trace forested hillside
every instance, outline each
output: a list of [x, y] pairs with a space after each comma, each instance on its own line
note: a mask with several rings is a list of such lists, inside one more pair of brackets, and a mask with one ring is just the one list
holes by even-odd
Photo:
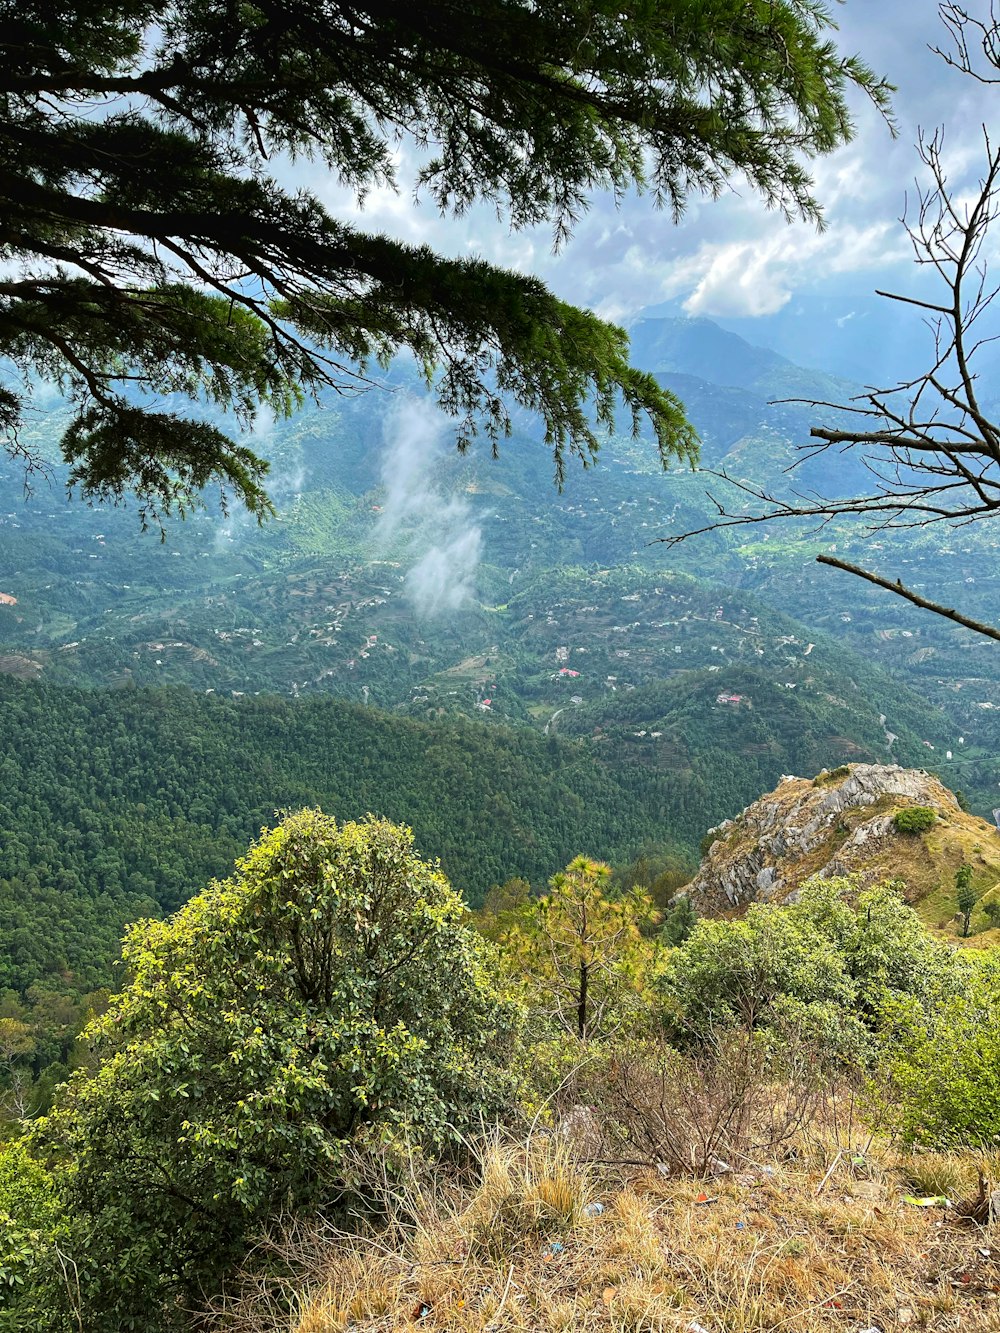
[[[559, 495], [534, 422], [524, 414], [497, 462], [475, 449], [461, 459], [446, 449], [405, 365], [392, 368], [393, 394], [323, 402], [268, 435], [278, 516], [262, 527], [211, 512], [142, 536], [131, 511], [92, 511], [62, 502], [59, 470], [0, 518], [0, 554], [8, 603], [0, 605], [0, 669], [23, 678], [114, 686], [176, 684], [231, 694], [335, 695], [428, 720], [455, 715], [577, 734], [613, 718], [624, 694], [701, 670], [707, 696], [719, 670], [755, 668], [762, 686], [808, 694], [817, 732], [813, 768], [838, 759], [822, 750], [827, 737], [843, 734], [874, 756], [887, 743], [900, 763], [926, 762], [988, 815], [999, 778], [992, 759], [1000, 739], [1000, 695], [987, 644], [841, 574], [817, 569], [813, 557], [824, 551], [860, 559], [858, 540], [841, 524], [730, 529], [669, 547], [656, 540], [705, 525], [713, 511], [705, 492], [727, 488], [717, 476], [680, 469], [662, 474], [651, 442], [608, 436], [596, 471], [570, 470]], [[787, 474], [811, 421], [806, 408], [770, 399], [846, 392], [846, 387], [700, 321], [650, 319], [633, 328], [636, 357], [685, 398], [703, 439], [703, 464], [734, 477], [790, 488], [820, 480], [806, 468]], [[869, 543], [863, 558], [920, 586], [931, 583], [984, 617], [998, 593], [995, 541], [986, 528], [905, 534]], [[34, 421], [26, 438], [33, 448], [50, 451], [60, 422], [55, 415]], [[4, 479], [16, 494], [16, 470], [4, 463]], [[851, 725], [835, 719], [838, 698]]]
[[[1, 679], [0, 927], [5, 943], [0, 984], [22, 992], [41, 977], [79, 992], [108, 981], [122, 926], [139, 915], [175, 909], [212, 877], [227, 873], [236, 855], [277, 810], [315, 804], [344, 819], [375, 812], [412, 825], [422, 853], [440, 858], [449, 876], [475, 906], [490, 885], [518, 875], [538, 884], [582, 847], [621, 863], [652, 847], [691, 866], [705, 827], [741, 808], [791, 768], [810, 769], [819, 752], [835, 761], [876, 757], [861, 743], [868, 721], [840, 704], [818, 713], [806, 694], [771, 689], [762, 673], [681, 676], [673, 683], [616, 696], [596, 739], [573, 740], [462, 720], [419, 722], [336, 700], [229, 699], [180, 689], [91, 691]], [[717, 693], [744, 690], [740, 704], [719, 704]], [[589, 738], [595, 720], [583, 707], [577, 716]]]
[[520, 874], [539, 883], [580, 846], [597, 845], [613, 856], [631, 856], [646, 842], [672, 836], [667, 785], [651, 773], [611, 773], [581, 744], [459, 723], [432, 727], [337, 701], [225, 700], [180, 690], [92, 692], [7, 682], [0, 682], [4, 724], [0, 763], [4, 796], [0, 809], [0, 932], [4, 941], [0, 984], [22, 991], [40, 977], [64, 977], [80, 990], [108, 981], [123, 925], [141, 914], [175, 909], [214, 876], [227, 874], [237, 854], [277, 810], [317, 804], [342, 819], [375, 812], [413, 825], [421, 852], [441, 859], [457, 885], [476, 903], [490, 884]]

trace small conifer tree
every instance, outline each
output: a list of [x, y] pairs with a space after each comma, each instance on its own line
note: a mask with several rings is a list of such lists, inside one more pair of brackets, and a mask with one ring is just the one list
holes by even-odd
[[957, 871], [955, 877], [955, 882], [958, 910], [962, 917], [963, 926], [962, 933], [963, 937], [968, 937], [969, 933], [971, 915], [977, 900], [977, 896], [972, 884], [972, 867], [964, 861]]

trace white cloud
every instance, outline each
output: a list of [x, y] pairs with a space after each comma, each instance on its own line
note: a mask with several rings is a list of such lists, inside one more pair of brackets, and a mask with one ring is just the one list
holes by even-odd
[[689, 258], [674, 267], [668, 295], [677, 296], [688, 293], [682, 304], [690, 315], [753, 316], [771, 314], [785, 306], [796, 289], [809, 284], [810, 276], [818, 271], [825, 274], [877, 270], [908, 256], [910, 247], [895, 225], [876, 222], [862, 229], [847, 226], [819, 234], [815, 232], [787, 231], [756, 239], [703, 246]]
[[440, 616], [460, 609], [473, 600], [483, 543], [482, 532], [467, 502], [459, 496], [447, 498], [434, 479], [437, 468], [459, 463], [452, 450], [446, 454], [442, 442], [448, 423], [426, 400], [403, 399], [387, 414], [384, 431], [385, 449], [382, 471], [386, 494], [377, 534], [385, 544], [401, 543], [410, 564], [403, 581], [407, 594], [420, 615]]

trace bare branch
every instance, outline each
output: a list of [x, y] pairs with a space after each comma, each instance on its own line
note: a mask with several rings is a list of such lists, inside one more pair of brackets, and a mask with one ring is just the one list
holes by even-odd
[[920, 608], [941, 616], [975, 632], [1000, 642], [1000, 630], [983, 622], [976, 621], [953, 609], [928, 600], [905, 586], [898, 580], [893, 582], [860, 567], [826, 555], [820, 555], [816, 557], [817, 562], [848, 572], [909, 601]]
[[[811, 490], [776, 493], [720, 472], [714, 474], [751, 500], [750, 506], [732, 505], [709, 491], [717, 518], [696, 530], [663, 539], [671, 545], [697, 534], [784, 519], [816, 519], [821, 527], [841, 518], [860, 522], [866, 535], [945, 522], [960, 526], [1000, 513], [1000, 422], [991, 420], [979, 395], [983, 384], [973, 359], [998, 336], [976, 324], [991, 309], [1000, 289], [991, 281], [983, 254], [990, 228], [1000, 215], [1000, 148], [983, 125], [985, 164], [974, 199], [967, 202], [950, 184], [945, 163], [943, 130], [919, 138], [918, 152], [931, 177], [929, 187], [917, 189], [915, 206], [902, 218], [918, 265], [928, 268], [945, 289], [940, 298], [879, 291], [877, 295], [923, 313], [933, 339], [932, 365], [916, 376], [887, 387], [869, 387], [846, 403], [809, 399], [781, 399], [828, 414], [826, 422], [813, 426], [787, 473], [814, 462], [826, 448], [852, 454], [876, 483], [866, 494], [832, 498]], [[988, 81], [1000, 81], [1000, 27], [992, 4], [990, 25], [973, 20], [959, 4], [946, 4], [941, 13], [956, 48], [944, 59], [969, 74], [980, 46], [994, 73]], [[820, 555], [819, 562], [846, 569], [922, 607], [996, 640], [998, 631], [851, 565]]]

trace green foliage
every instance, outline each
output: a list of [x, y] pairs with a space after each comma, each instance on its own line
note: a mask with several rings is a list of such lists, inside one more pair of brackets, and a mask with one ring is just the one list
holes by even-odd
[[[810, 915], [792, 910], [754, 904], [742, 920], [730, 921], [704, 919], [698, 922], [687, 941], [667, 958], [661, 982], [668, 1009], [679, 1034], [707, 1041], [715, 1028], [737, 1025], [753, 1030], [766, 1026], [778, 1026], [792, 1016], [824, 1031], [835, 1031], [853, 996], [843, 957], [826, 934], [817, 927]], [[841, 1042], [846, 1034], [838, 1033]]]
[[929, 807], [919, 806], [910, 806], [896, 812], [893, 817], [893, 823], [896, 830], [905, 834], [918, 835], [926, 831], [934, 825], [937, 819], [936, 811]]
[[548, 1028], [583, 1041], [607, 1039], [625, 1027], [643, 1022], [644, 989], [654, 950], [641, 934], [653, 911], [648, 896], [636, 888], [611, 896], [607, 893], [612, 873], [607, 865], [579, 856], [550, 880], [548, 893], [522, 907], [501, 942], [510, 968], [521, 980], [526, 999]]
[[613, 882], [616, 888], [624, 891], [637, 888], [648, 894], [654, 908], [661, 911], [667, 908], [679, 889], [689, 883], [693, 874], [691, 866], [678, 856], [676, 850], [651, 846], [644, 849], [640, 856], [626, 866], [617, 868], [614, 873]]
[[971, 914], [979, 897], [972, 883], [973, 870], [971, 865], [965, 862], [957, 869], [955, 877], [956, 903], [963, 920], [963, 937], [968, 937]]
[[831, 770], [825, 769], [816, 776], [813, 781], [813, 785], [816, 787], [835, 784], [848, 776], [850, 772], [849, 765], [841, 765]]
[[97, 692], [26, 684], [0, 676], [5, 725], [0, 750], [0, 935], [0, 993], [9, 986], [23, 998], [34, 984], [76, 1000], [110, 981], [121, 934], [129, 921], [179, 907], [198, 885], [223, 874], [275, 809], [317, 802], [350, 819], [374, 811], [413, 827], [420, 849], [440, 857], [451, 880], [476, 904], [490, 885], [518, 874], [542, 883], [589, 834], [615, 854], [629, 854], [659, 824], [667, 831], [659, 781], [641, 771], [612, 776], [583, 744], [456, 722], [430, 724], [390, 716], [338, 700], [227, 699], [179, 690]]
[[[786, 213], [820, 216], [801, 154], [829, 152], [852, 136], [845, 95], [855, 85], [884, 107], [887, 90], [856, 57], [842, 58], [826, 36], [833, 22], [821, 7], [792, 0], [734, 13], [727, 0], [660, 11], [643, 4], [543, 6], [487, 0], [456, 7], [439, 2], [318, 10], [297, 0], [257, 9], [210, 0], [196, 8], [130, 3], [110, 11], [76, 3], [57, 13], [8, 8], [4, 28], [18, 60], [6, 79], [4, 208], [10, 224], [0, 348], [17, 366], [58, 382], [75, 406], [62, 446], [84, 493], [101, 498], [135, 490], [149, 518], [190, 505], [205, 482], [217, 482], [259, 516], [269, 512], [262, 461], [207, 420], [136, 404], [136, 392], [189, 399], [247, 422], [262, 401], [283, 414], [317, 384], [348, 385], [398, 351], [407, 350], [430, 379], [440, 362], [439, 399], [459, 419], [460, 447], [484, 424], [492, 444], [512, 427], [505, 394], [540, 416], [560, 474], [567, 451], [588, 459], [598, 449], [593, 418], [607, 428], [622, 400], [636, 430], [649, 417], [663, 456], [694, 457], [695, 439], [673, 394], [628, 364], [625, 332], [555, 298], [539, 281], [474, 259], [449, 260], [333, 219], [314, 194], [284, 189], [270, 173], [270, 156], [287, 152], [317, 160], [360, 200], [374, 188], [400, 188], [392, 148], [401, 133], [436, 147], [414, 180], [444, 213], [459, 214], [482, 199], [520, 228], [548, 219], [561, 241], [596, 189], [647, 188], [678, 215], [690, 190], [716, 194], [734, 172]], [[24, 410], [17, 393], [4, 389], [0, 417], [13, 435]]]
[[251, 1233], [277, 1212], [312, 1210], [331, 1204], [343, 1183], [343, 1156], [348, 1145], [421, 1146], [437, 1152], [480, 1117], [498, 1113], [509, 1096], [508, 1067], [519, 1011], [496, 990], [490, 946], [461, 922], [465, 907], [438, 870], [416, 857], [409, 830], [378, 819], [340, 825], [316, 811], [303, 811], [266, 833], [237, 866], [235, 878], [212, 886], [169, 921], [141, 923], [130, 930], [124, 953], [130, 981], [90, 1032], [103, 1058], [97, 1072], [74, 1077], [33, 1139], [53, 1164], [74, 1232], [68, 1252], [79, 1273], [87, 1330], [172, 1328], [181, 1306], [200, 1301]]
[[684, 943], [690, 936], [698, 920], [698, 915], [689, 896], [684, 894], [678, 898], [665, 915], [661, 929], [661, 937], [664, 943], [672, 947], [676, 947]]
[[979, 957], [964, 953], [956, 960], [957, 982], [930, 1006], [921, 1007], [901, 997], [885, 1006], [883, 1032], [883, 1067], [890, 1080], [891, 1093], [884, 1111], [894, 1120], [905, 1141], [938, 1147], [961, 1146], [994, 1147], [1000, 1134], [1000, 966], [992, 956]]
[[63, 1329], [69, 1288], [62, 1287], [55, 1247], [65, 1242], [69, 1234], [51, 1177], [20, 1141], [16, 1141], [0, 1146], [0, 1333], [45, 1333]]
[[472, 915], [477, 929], [489, 939], [497, 942], [516, 922], [531, 898], [531, 886], [528, 881], [520, 877], [512, 877], [503, 884], [492, 886], [486, 895], [482, 907]]
[[793, 1025], [807, 1037], [819, 1039], [832, 1058], [871, 1059], [883, 1007], [893, 996], [905, 996], [922, 1008], [934, 1002], [954, 970], [950, 950], [928, 936], [916, 914], [901, 901], [899, 886], [888, 882], [860, 892], [850, 879], [811, 880], [803, 886], [798, 902], [789, 905], [753, 904], [741, 920], [700, 920], [685, 943], [668, 956], [659, 982], [678, 1038], [704, 1042], [721, 1025], [781, 1031]]
[[0, 1138], [5, 1128], [18, 1133], [24, 1122], [48, 1109], [54, 1087], [66, 1078], [71, 1068], [85, 1062], [87, 1057], [79, 1038], [80, 1032], [90, 1019], [106, 1007], [107, 993], [100, 990], [79, 996], [71, 993], [64, 979], [62, 984], [33, 983], [22, 997], [10, 990], [0, 995]]

